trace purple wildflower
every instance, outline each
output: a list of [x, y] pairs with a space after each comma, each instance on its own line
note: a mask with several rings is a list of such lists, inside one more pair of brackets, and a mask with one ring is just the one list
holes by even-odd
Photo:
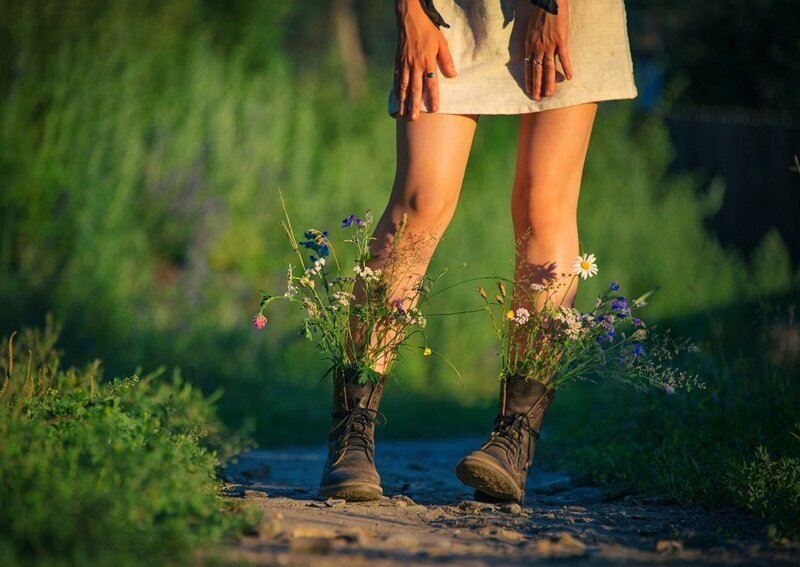
[[609, 289], [612, 291], [618, 291], [620, 288], [619, 284], [616, 284], [618, 283], [612, 281], [609, 286]]
[[352, 225], [354, 221], [355, 217], [354, 214], [351, 213], [347, 218], [343, 219], [341, 227], [346, 228]]

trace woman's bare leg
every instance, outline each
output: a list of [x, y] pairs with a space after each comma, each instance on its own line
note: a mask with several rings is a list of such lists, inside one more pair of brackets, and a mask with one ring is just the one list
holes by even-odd
[[568, 287], [562, 273], [571, 273], [571, 263], [579, 251], [577, 208], [584, 163], [598, 103], [589, 103], [560, 109], [521, 115], [516, 170], [511, 205], [515, 239], [524, 241], [517, 251], [515, 280], [530, 283], [543, 283], [555, 278], [563, 283], [551, 297], [550, 301], [568, 306], [573, 306], [577, 282]]
[[[477, 116], [469, 115], [423, 113], [415, 122], [398, 117], [396, 132], [397, 166], [394, 184], [388, 203], [374, 230], [370, 250], [373, 257], [366, 265], [386, 270], [391, 299], [414, 297], [413, 287], [424, 275], [434, 251], [455, 211], [477, 122]], [[351, 320], [351, 331], [357, 349], [363, 348], [364, 332], [354, 316]], [[372, 367], [376, 372], [385, 372], [393, 360], [393, 351], [387, 350]], [[400, 239], [400, 246], [396, 250], [392, 245], [404, 212], [407, 213], [407, 224]], [[364, 302], [363, 288], [358, 284], [354, 291], [357, 302]], [[416, 301], [403, 301], [403, 309], [413, 307]], [[390, 331], [384, 339], [391, 342], [393, 335]], [[375, 347], [377, 340], [374, 336], [369, 338]]]

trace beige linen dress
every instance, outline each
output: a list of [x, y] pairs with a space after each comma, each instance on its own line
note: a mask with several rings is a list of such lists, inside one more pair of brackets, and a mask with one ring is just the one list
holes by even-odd
[[[528, 18], [534, 7], [529, 0], [436, 0], [434, 5], [451, 28], [439, 28], [448, 42], [458, 75], [453, 78], [446, 77], [437, 69], [440, 94], [439, 113], [458, 114], [519, 114], [559, 108], [595, 101], [635, 98], [637, 91], [634, 83], [624, 0], [569, 0], [569, 26], [568, 45], [574, 79], [566, 81], [560, 62], [556, 57], [556, 85], [554, 95], [535, 101], [524, 91], [524, 45]], [[396, 116], [400, 104], [390, 88], [388, 106], [389, 115]], [[428, 98], [423, 96], [423, 111], [430, 111]]]

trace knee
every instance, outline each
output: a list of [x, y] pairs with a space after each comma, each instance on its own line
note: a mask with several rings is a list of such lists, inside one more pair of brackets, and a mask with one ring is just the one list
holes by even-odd
[[570, 191], [555, 191], [540, 188], [534, 185], [516, 187], [512, 195], [512, 217], [515, 233], [519, 236], [526, 232], [530, 232], [530, 238], [534, 240], [547, 240], [558, 239], [577, 231], [577, 201], [569, 197]]
[[402, 216], [403, 212], [407, 213], [409, 226], [421, 229], [428, 229], [436, 227], [443, 230], [448, 223], [454, 212], [454, 205], [441, 195], [444, 192], [427, 190], [424, 186], [405, 191], [405, 196], [403, 200], [395, 205], [397, 216]]

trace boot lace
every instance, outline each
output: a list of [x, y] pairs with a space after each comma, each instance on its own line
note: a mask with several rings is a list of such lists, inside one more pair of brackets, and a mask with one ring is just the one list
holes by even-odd
[[[512, 462], [520, 469], [526, 469], [528, 465], [527, 459], [531, 454], [535, 441], [540, 438], [539, 433], [533, 429], [530, 416], [526, 414], [515, 414], [499, 416], [495, 419], [494, 428], [483, 448], [487, 447], [491, 444], [501, 447]], [[521, 463], [522, 433], [523, 429], [528, 432], [528, 442], [525, 462]]]
[[371, 429], [373, 425], [383, 425], [387, 422], [385, 416], [379, 411], [366, 408], [356, 407], [347, 411], [339, 422], [334, 425], [331, 432], [341, 429], [337, 439], [338, 455], [333, 465], [338, 464], [344, 456], [347, 448], [361, 449], [374, 465], [374, 440]]

